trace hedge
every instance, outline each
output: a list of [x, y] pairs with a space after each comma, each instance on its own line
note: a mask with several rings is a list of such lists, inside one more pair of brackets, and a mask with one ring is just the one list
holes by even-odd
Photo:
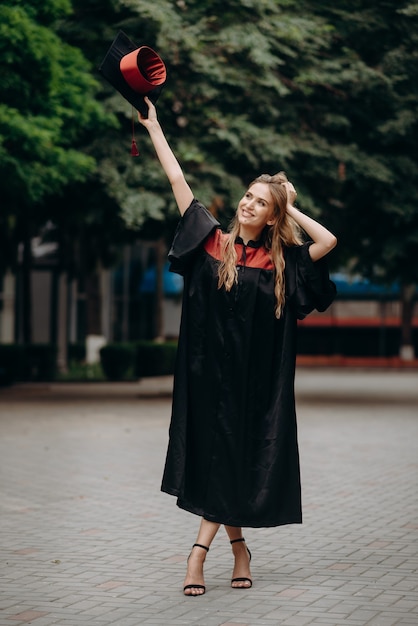
[[177, 349], [177, 342], [173, 341], [158, 343], [151, 341], [141, 341], [136, 343], [136, 352], [135, 373], [138, 378], [154, 376], [172, 375], [174, 372]]
[[0, 384], [5, 385], [9, 385], [19, 381], [50, 381], [55, 379], [57, 372], [57, 346], [50, 344], [32, 344], [28, 345], [14, 344], [2, 344], [0, 347]]
[[18, 381], [23, 379], [24, 375], [26, 355], [24, 346], [13, 344], [2, 344], [0, 347], [0, 386], [5, 386], [10, 385]]
[[108, 380], [113, 381], [132, 380], [134, 377], [136, 351], [135, 344], [123, 343], [117, 343], [113, 344], [108, 344], [100, 349], [100, 358], [103, 371]]
[[86, 342], [77, 342], [68, 344], [68, 361], [69, 363], [73, 362], [80, 363], [84, 362], [86, 358]]
[[25, 354], [25, 364], [24, 379], [32, 381], [50, 381], [54, 380], [57, 374], [57, 359], [58, 349], [56, 345], [52, 344], [32, 344], [24, 346]]

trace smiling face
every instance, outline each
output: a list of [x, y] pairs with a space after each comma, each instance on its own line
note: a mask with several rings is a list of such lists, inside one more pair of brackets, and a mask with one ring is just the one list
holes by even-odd
[[257, 239], [260, 235], [266, 225], [272, 225], [274, 222], [274, 205], [268, 183], [257, 182], [251, 185], [239, 203], [237, 210], [237, 217], [240, 228], [240, 235], [245, 239], [244, 235], [248, 235], [248, 238]]

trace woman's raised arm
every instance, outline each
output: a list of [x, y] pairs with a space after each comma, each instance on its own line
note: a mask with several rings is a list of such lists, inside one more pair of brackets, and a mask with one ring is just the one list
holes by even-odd
[[292, 205], [297, 195], [293, 185], [290, 181], [282, 184], [287, 188], [288, 197], [287, 212], [300, 227], [312, 238], [313, 242], [309, 248], [309, 253], [313, 261], [317, 261], [331, 251], [337, 244], [337, 239], [330, 231], [310, 217], [302, 213]]
[[155, 106], [146, 96], [144, 99], [148, 106], [148, 118], [143, 117], [138, 113], [139, 122], [147, 129], [159, 160], [168, 179], [172, 187], [173, 193], [182, 216], [186, 210], [190, 205], [193, 199], [193, 193], [185, 178], [182, 170], [173, 152], [166, 139], [157, 117]]

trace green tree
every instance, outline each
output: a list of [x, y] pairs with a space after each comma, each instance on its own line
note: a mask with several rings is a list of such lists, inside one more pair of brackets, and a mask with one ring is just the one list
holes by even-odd
[[[334, 197], [323, 197], [323, 204], [328, 204], [330, 214], [334, 209], [336, 226], [339, 231], [340, 246], [352, 268], [373, 281], [389, 285], [395, 281], [400, 285], [402, 306], [402, 333], [401, 352], [406, 348], [411, 355], [413, 305], [418, 279], [418, 267], [414, 260], [418, 253], [418, 154], [416, 149], [418, 96], [418, 4], [405, 0], [386, 0], [378, 5], [366, 5], [361, 0], [349, 1], [333, 6], [328, 2], [313, 3], [317, 12], [333, 26], [333, 42], [327, 64], [344, 55], [352, 61], [346, 66], [347, 84], [340, 86], [337, 95], [324, 105], [327, 112], [334, 106], [332, 118], [315, 115], [315, 124], [330, 124], [338, 146], [336, 155], [340, 163], [339, 178]], [[353, 81], [353, 69], [362, 70]]]
[[46, 0], [40, 3], [35, 0], [4, 1], [0, 7], [0, 77], [1, 93], [0, 116], [0, 189], [2, 200], [1, 227], [2, 267], [16, 265], [18, 244], [23, 244], [23, 310], [25, 315], [23, 333], [24, 342], [31, 342], [31, 303], [29, 273], [31, 262], [31, 240], [50, 217], [46, 209], [48, 199], [72, 183], [84, 181], [95, 168], [95, 159], [81, 150], [88, 136], [104, 125], [108, 119], [101, 105], [95, 100], [96, 84], [92, 77], [88, 64], [80, 51], [62, 41], [53, 30], [55, 20], [72, 10], [68, 0]]
[[[227, 3], [214, 0], [154, 0], [116, 0], [99, 3], [95, 0], [75, 1], [75, 21], [62, 25], [71, 42], [80, 46], [96, 68], [119, 27], [138, 43], [146, 43], [158, 50], [167, 65], [169, 79], [158, 104], [159, 115], [197, 196], [210, 206], [216, 206], [225, 225], [244, 187], [258, 172], [285, 169], [298, 188], [301, 208], [325, 220], [336, 232], [341, 243], [333, 260], [351, 265], [353, 270], [386, 283], [399, 280], [405, 293], [413, 293], [410, 286], [416, 282], [416, 270], [411, 262], [417, 243], [416, 202], [416, 152], [412, 141], [416, 131], [416, 3], [388, 0], [373, 8], [358, 0], [336, 3], [307, 0], [231, 0]], [[109, 86], [102, 82], [101, 98], [120, 121], [119, 129], [101, 137], [99, 183], [128, 226], [158, 238], [170, 230], [177, 215], [169, 189], [142, 129], [137, 131], [141, 155], [139, 159], [129, 158], [131, 107]]]
[[[79, 46], [97, 68], [118, 29], [122, 28], [137, 44], [146, 43], [157, 49], [166, 63], [169, 77], [157, 107], [165, 129], [199, 197], [209, 205], [219, 196], [230, 213], [241, 193], [243, 185], [261, 170], [274, 170], [291, 165], [300, 121], [291, 104], [296, 89], [292, 79], [297, 72], [314, 80], [329, 31], [323, 20], [306, 13], [301, 17], [297, 1], [288, 0], [231, 1], [226, 4], [212, 0], [208, 2], [157, 0], [151, 4], [143, 0], [129, 0], [99, 3], [95, 0], [74, 1], [75, 15], [61, 26], [70, 42]], [[132, 108], [104, 81], [102, 96], [108, 109], [119, 116], [120, 130], [103, 138], [100, 175], [109, 193], [121, 207], [121, 214], [130, 226], [140, 228], [150, 219], [163, 224], [171, 211], [176, 215], [170, 191], [142, 129], [136, 128], [141, 155], [139, 159], [129, 159]]]
[[[308, 75], [328, 29], [319, 18], [314, 22], [309, 15], [300, 18], [296, 2], [272, 0], [222, 3], [218, 2], [173, 2], [157, 0], [151, 4], [142, 0], [99, 3], [95, 0], [74, 0], [75, 15], [61, 24], [62, 32], [71, 43], [79, 46], [97, 68], [118, 28], [123, 29], [138, 44], [145, 43], [157, 49], [166, 63], [169, 77], [159, 104], [159, 115], [197, 196], [216, 211], [226, 226], [245, 184], [261, 170], [277, 170], [290, 165], [294, 144], [295, 120], [287, 131], [283, 125], [285, 107], [277, 106], [293, 93], [293, 87], [283, 72], [283, 66], [304, 67]], [[171, 238], [178, 215], [168, 184], [156, 160], [149, 142], [142, 129], [136, 128], [141, 157], [133, 160], [129, 155], [132, 109], [110, 86], [103, 82], [102, 97], [108, 109], [119, 117], [120, 131], [101, 137], [99, 174], [97, 181], [109, 198], [120, 207], [120, 214], [128, 228], [159, 241]]]

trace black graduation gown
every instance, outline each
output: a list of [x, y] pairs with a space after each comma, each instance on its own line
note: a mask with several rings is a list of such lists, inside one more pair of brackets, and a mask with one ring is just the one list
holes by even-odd
[[183, 303], [175, 376], [168, 449], [161, 490], [177, 497], [177, 506], [212, 521], [233, 526], [268, 527], [302, 522], [300, 478], [294, 391], [297, 318], [301, 319], [314, 309], [325, 310], [335, 297], [335, 286], [329, 279], [326, 261], [312, 262], [308, 251], [309, 243], [285, 249], [286, 304], [281, 318], [275, 318], [274, 269], [266, 249], [259, 242], [238, 243], [238, 284], [229, 292], [218, 288], [219, 241], [222, 237], [218, 221], [195, 199], [179, 223], [169, 255], [171, 270], [185, 276]]

